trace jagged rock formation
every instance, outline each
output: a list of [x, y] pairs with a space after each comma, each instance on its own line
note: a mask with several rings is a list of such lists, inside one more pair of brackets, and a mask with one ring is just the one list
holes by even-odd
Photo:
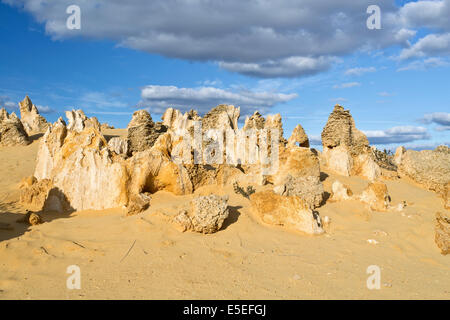
[[125, 157], [126, 140], [118, 141], [108, 144], [99, 129], [98, 122], [95, 118], [87, 118], [82, 112], [75, 111], [66, 113], [69, 118], [68, 127], [61, 118], [49, 127], [42, 139], [39, 147], [36, 167], [34, 175], [39, 182], [48, 179], [51, 183], [67, 200], [71, 208], [78, 210], [92, 209], [97, 210], [127, 206], [130, 214], [134, 214], [147, 208], [142, 194], [155, 192], [159, 190], [166, 190], [178, 195], [192, 193], [193, 189], [186, 168], [173, 162], [170, 156], [173, 141], [171, 135], [167, 133], [160, 136], [151, 148], [136, 153], [131, 157]]
[[344, 110], [343, 106], [336, 105], [333, 111], [330, 115], [327, 123], [323, 130], [322, 135], [323, 152], [322, 155], [326, 166], [338, 173], [345, 176], [355, 175], [364, 177], [370, 180], [373, 180], [380, 176], [381, 172], [379, 167], [376, 163], [368, 141], [366, 136], [356, 128], [353, 118], [348, 110]]
[[202, 130], [205, 131], [210, 129], [214, 129], [225, 130], [229, 128], [233, 130], [238, 130], [238, 120], [240, 116], [240, 107], [236, 108], [231, 105], [219, 105], [210, 111], [201, 119], [202, 123]]
[[19, 106], [21, 115], [21, 120], [24, 127], [27, 133], [30, 134], [34, 132], [38, 133], [39, 132], [44, 132], [48, 129], [48, 124], [45, 118], [40, 115], [36, 106], [32, 102], [30, 98], [27, 95], [23, 101], [19, 102]]
[[353, 198], [353, 194], [352, 190], [348, 186], [341, 183], [340, 181], [336, 180], [332, 185], [332, 193], [331, 198], [333, 201], [337, 201], [350, 200]]
[[298, 143], [300, 147], [309, 148], [310, 146], [309, 139], [305, 132], [303, 128], [299, 123], [294, 129], [292, 134], [290, 138], [288, 140], [288, 145], [294, 145]]
[[[208, 128], [213, 129], [231, 130], [237, 133], [241, 132], [237, 126], [239, 108], [221, 105], [215, 108], [202, 119], [193, 111], [182, 115], [178, 110], [168, 109], [163, 117], [164, 124], [157, 125], [153, 122], [149, 113], [143, 110], [135, 112], [128, 128], [128, 135], [127, 139], [115, 137], [108, 142], [101, 133], [97, 119], [86, 117], [82, 111], [71, 111], [66, 114], [69, 121], [68, 126], [61, 118], [49, 127], [41, 141], [34, 175], [38, 181], [37, 187], [46, 183], [41, 181], [46, 180], [64, 196], [71, 208], [78, 210], [94, 209], [98, 210], [116, 207], [127, 206], [130, 215], [146, 209], [148, 202], [143, 195], [163, 190], [179, 195], [189, 194], [201, 186], [215, 184], [224, 185], [245, 179], [250, 184], [262, 185], [271, 181], [281, 196], [296, 196], [303, 201], [308, 208], [318, 207], [323, 199], [323, 187], [320, 181], [320, 168], [317, 154], [308, 148], [282, 144], [270, 152], [279, 152], [280, 163], [276, 171], [267, 174], [262, 171], [261, 158], [252, 165], [223, 163], [216, 164], [202, 163], [197, 164], [177, 162], [177, 150], [187, 152], [189, 160], [193, 160], [191, 149], [183, 140], [178, 128], [191, 130], [193, 121], [202, 121], [204, 133]], [[256, 113], [253, 118], [257, 127], [274, 127], [281, 130], [281, 117], [276, 116], [267, 121]], [[42, 209], [48, 194], [48, 189], [29, 186], [32, 199], [37, 198], [34, 194], [44, 193], [43, 200], [38, 201]], [[257, 145], [253, 152], [259, 155], [261, 146]], [[27, 200], [32, 203], [37, 201]]]
[[380, 181], [373, 181], [375, 182], [370, 182], [366, 189], [363, 191], [360, 197], [360, 200], [365, 203], [368, 204], [371, 210], [383, 212], [388, 210], [391, 201], [386, 184]]
[[167, 127], [175, 131], [180, 130], [185, 130], [190, 131], [194, 124], [194, 121], [201, 121], [201, 118], [195, 110], [191, 110], [183, 115], [180, 111], [172, 108], [168, 108], [162, 116], [163, 124]]
[[250, 117], [246, 117], [244, 125], [243, 130], [254, 129], [263, 129], [265, 126], [265, 120], [263, 116], [257, 111]]
[[160, 135], [167, 131], [167, 127], [163, 124], [159, 122], [158, 123], [154, 123], [150, 114], [145, 110], [139, 110], [134, 113], [131, 121], [128, 125], [128, 134], [127, 138], [129, 142], [129, 147], [128, 152], [130, 156], [134, 153], [146, 150], [152, 147]]
[[447, 187], [450, 182], [450, 149], [445, 146], [441, 146], [433, 150], [426, 150], [422, 151], [406, 150], [402, 147], [399, 147], [396, 152], [395, 160], [398, 164], [398, 172], [401, 177], [408, 177], [426, 188], [434, 191], [443, 197], [446, 202]]
[[3, 146], [28, 145], [31, 141], [30, 141], [27, 133], [22, 123], [15, 113], [11, 113], [11, 116], [3, 107], [0, 111], [0, 145]]
[[440, 212], [436, 213], [435, 236], [435, 242], [440, 249], [441, 249], [441, 253], [445, 255], [450, 253], [450, 212], [447, 211], [442, 213]]
[[93, 128], [98, 131], [100, 131], [100, 124], [97, 118], [96, 117], [88, 118], [84, 113], [82, 110], [73, 110], [71, 111], [66, 111], [66, 116], [69, 122], [67, 126], [67, 130], [72, 130], [77, 132], [81, 132], [86, 128]]
[[223, 223], [229, 214], [228, 203], [228, 196], [223, 197], [215, 195], [210, 195], [208, 196], [203, 196], [195, 198], [191, 201], [189, 210], [182, 210], [174, 219], [174, 221], [179, 227], [182, 232], [189, 230], [200, 233], [207, 234], [218, 232], [222, 227]]
[[297, 196], [284, 196], [278, 195], [270, 191], [266, 191], [264, 192], [258, 192], [251, 195], [250, 198], [253, 210], [257, 217], [263, 222], [267, 224], [281, 226], [294, 230], [304, 232], [308, 234], [319, 234], [323, 233], [320, 217], [317, 213], [313, 212], [309, 207], [306, 202]]

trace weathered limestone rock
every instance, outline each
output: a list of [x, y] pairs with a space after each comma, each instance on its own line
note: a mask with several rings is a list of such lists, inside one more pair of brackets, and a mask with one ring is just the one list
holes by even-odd
[[371, 210], [384, 212], [388, 209], [391, 199], [388, 193], [388, 190], [386, 184], [380, 181], [369, 182], [368, 187], [364, 190], [360, 197], [360, 200], [365, 203], [368, 204]]
[[30, 142], [28, 135], [22, 123], [17, 116], [13, 112], [10, 116], [8, 113], [3, 107], [0, 111], [0, 145], [3, 146], [28, 145]]
[[353, 196], [353, 192], [352, 191], [348, 186], [341, 183], [340, 181], [336, 180], [332, 185], [332, 191], [331, 200], [336, 201], [351, 200]]
[[442, 254], [446, 255], [450, 253], [450, 211], [442, 212], [436, 212], [435, 237], [435, 242], [440, 249]]
[[405, 155], [406, 149], [402, 146], [401, 146], [396, 149], [396, 150], [393, 161], [398, 167], [401, 164], [404, 153]]
[[163, 124], [174, 131], [189, 130], [193, 127], [195, 121], [201, 121], [201, 117], [197, 113], [195, 110], [191, 110], [183, 115], [178, 109], [168, 108], [162, 116]]
[[22, 186], [22, 189], [20, 195], [20, 202], [26, 209], [34, 211], [40, 211], [44, 212], [49, 211], [57, 212], [61, 213], [70, 210], [70, 206], [65, 197], [57, 188], [55, 188], [51, 180], [45, 179], [38, 181], [34, 177], [30, 177]]
[[310, 208], [315, 208], [320, 206], [323, 200], [324, 191], [323, 186], [320, 180], [320, 166], [318, 156], [308, 148], [301, 148], [294, 145], [283, 148], [280, 154], [280, 159], [279, 170], [273, 177], [274, 190], [280, 195], [285, 196], [297, 196], [305, 201]]
[[443, 196], [444, 202], [444, 207], [449, 210], [450, 210], [450, 183], [447, 183], [445, 187]]
[[426, 188], [434, 191], [441, 195], [444, 195], [446, 186], [450, 181], [450, 154], [448, 147], [443, 146], [433, 151], [429, 150], [420, 151], [408, 150], [402, 152], [401, 160], [398, 167], [398, 172], [401, 177], [408, 177]]
[[67, 129], [66, 124], [61, 117], [52, 125], [50, 125], [40, 142], [36, 164], [35, 173], [34, 175], [38, 180], [45, 179], [51, 176], [53, 169], [56, 164], [56, 155], [60, 150], [62, 146], [67, 135]]
[[189, 230], [200, 233], [207, 234], [218, 232], [222, 227], [223, 223], [229, 214], [228, 205], [228, 196], [208, 195], [210, 196], [203, 196], [195, 198], [191, 201], [189, 211], [184, 210], [180, 212], [180, 214], [174, 218], [174, 222], [179, 226], [182, 232]]
[[244, 125], [243, 130], [254, 129], [264, 129], [265, 125], [265, 120], [263, 116], [257, 111], [250, 117], [246, 117]]
[[73, 110], [71, 111], [66, 111], [66, 116], [69, 122], [67, 126], [68, 131], [69, 130], [73, 130], [77, 132], [81, 132], [82, 131], [86, 128], [93, 128], [97, 130], [98, 131], [100, 131], [100, 123], [99, 123], [97, 118], [96, 117], [88, 118], [84, 113], [82, 110]]
[[323, 231], [319, 215], [311, 210], [304, 200], [297, 196], [281, 196], [269, 191], [258, 192], [251, 195], [250, 198], [254, 213], [258, 216], [261, 221], [267, 224], [274, 225], [283, 226], [289, 229], [300, 231], [310, 234], [321, 234]]
[[345, 176], [356, 175], [364, 177], [370, 180], [374, 180], [381, 174], [381, 170], [374, 160], [374, 156], [371, 150], [366, 136], [356, 128], [353, 118], [348, 110], [344, 110], [343, 106], [336, 105], [333, 111], [330, 115], [327, 123], [322, 132], [323, 156], [327, 167], [336, 172]]
[[42, 217], [38, 214], [28, 211], [27, 211], [26, 215], [23, 217], [17, 220], [18, 223], [27, 223], [34, 226], [35, 225], [42, 224], [43, 222], [43, 221]]
[[92, 119], [85, 119], [82, 112], [69, 113], [67, 115], [73, 115], [70, 130], [66, 127], [64, 121], [60, 119], [48, 129], [41, 142], [38, 152], [37, 163], [34, 176], [39, 180], [50, 179], [53, 184], [66, 198], [71, 207], [76, 210], [84, 210], [89, 209], [100, 210], [110, 208], [120, 207], [128, 203], [127, 183], [128, 179], [126, 166], [122, 159], [114, 158], [109, 150], [105, 139]]
[[310, 146], [309, 139], [305, 132], [303, 128], [299, 123], [294, 129], [292, 134], [290, 138], [288, 140], [288, 145], [295, 145], [297, 142], [301, 148], [302, 147], [309, 148]]
[[154, 123], [150, 114], [145, 110], [139, 110], [134, 113], [132, 119], [128, 125], [128, 134], [127, 138], [129, 142], [129, 147], [128, 151], [129, 155], [142, 151], [146, 150], [152, 147], [156, 141], [159, 136], [167, 131], [167, 127], [161, 123]]
[[129, 199], [129, 201], [127, 207], [127, 215], [129, 216], [141, 213], [149, 208], [150, 204], [151, 197], [147, 194], [142, 193], [138, 194], [132, 194]]
[[128, 153], [129, 143], [127, 139], [119, 137], [113, 137], [115, 138], [111, 138], [108, 142], [108, 147], [109, 149], [117, 154], [126, 156]]
[[202, 119], [202, 130], [205, 131], [210, 129], [214, 129], [227, 130], [227, 129], [238, 130], [238, 120], [240, 116], [240, 107], [236, 108], [231, 105], [219, 105], [207, 113]]
[[131, 194], [138, 194], [144, 192], [154, 193], [160, 190], [164, 190], [179, 195], [189, 194], [193, 192], [193, 187], [187, 170], [182, 164], [178, 164], [172, 161], [169, 155], [171, 149], [165, 149], [164, 142], [169, 144], [170, 134], [164, 134], [158, 139], [153, 148], [137, 153], [132, 157], [127, 160], [127, 166], [130, 177], [129, 188]]
[[48, 124], [45, 118], [40, 115], [36, 106], [32, 102], [28, 96], [21, 102], [19, 102], [19, 106], [21, 115], [21, 121], [28, 135], [34, 132], [44, 132], [48, 129]]

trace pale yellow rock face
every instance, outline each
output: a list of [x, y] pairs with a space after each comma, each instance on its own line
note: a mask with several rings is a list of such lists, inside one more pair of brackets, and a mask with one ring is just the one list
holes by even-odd
[[404, 151], [398, 168], [398, 172], [401, 177], [408, 177], [426, 188], [434, 191], [444, 197], [446, 187], [450, 182], [450, 149], [444, 146], [433, 150], [428, 150], [418, 151], [410, 150]]
[[375, 161], [373, 154], [371, 150], [366, 136], [356, 128], [353, 118], [348, 110], [344, 110], [343, 106], [336, 105], [333, 111], [330, 115], [327, 123], [322, 132], [323, 155], [322, 155], [325, 165], [330, 169], [339, 174], [346, 176], [356, 175], [371, 180], [377, 179], [381, 174], [381, 169]]
[[447, 210], [450, 210], [450, 183], [447, 183], [445, 187], [445, 191], [443, 197], [444, 201], [444, 205]]
[[19, 102], [19, 106], [21, 115], [21, 120], [25, 129], [28, 134], [41, 132], [45, 132], [47, 129], [49, 124], [47, 122], [45, 118], [40, 115], [37, 108], [32, 102], [27, 95], [23, 101]]
[[343, 146], [339, 146], [331, 149], [327, 148], [324, 148], [322, 154], [322, 159], [324, 160], [324, 164], [330, 169], [339, 174], [345, 176], [350, 176], [352, 165], [353, 167], [353, 160], [350, 155], [347, 148]]
[[352, 190], [348, 186], [341, 183], [340, 181], [336, 180], [332, 185], [332, 191], [331, 200], [334, 201], [339, 201], [350, 200], [353, 198], [353, 194]]
[[441, 249], [442, 254], [446, 255], [450, 253], [450, 215], [449, 211], [445, 212], [436, 212], [435, 237], [435, 242], [437, 246]]
[[368, 187], [363, 191], [360, 197], [360, 200], [365, 203], [368, 204], [371, 210], [383, 212], [387, 210], [391, 201], [386, 184], [380, 181], [369, 182]]
[[323, 231], [319, 217], [315, 218], [313, 212], [303, 200], [296, 196], [281, 196], [269, 191], [259, 192], [251, 195], [250, 199], [254, 213], [262, 222], [271, 225], [283, 226], [288, 229], [304, 232], [308, 234], [321, 234]]
[[272, 178], [275, 192], [280, 195], [287, 196], [297, 196], [304, 200], [311, 209], [320, 206], [323, 199], [323, 187], [320, 181], [320, 166], [318, 156], [308, 148], [302, 148], [295, 145], [289, 145], [285, 148], [281, 146], [279, 170]]
[[10, 114], [3, 107], [0, 111], [0, 146], [5, 146], [28, 145], [30, 141], [29, 137], [22, 123], [19, 119], [14, 112]]
[[294, 129], [292, 133], [290, 138], [288, 140], [288, 145], [296, 145], [297, 142], [301, 148], [302, 147], [308, 148], [310, 147], [309, 140], [309, 139], [305, 132], [303, 128], [299, 123]]

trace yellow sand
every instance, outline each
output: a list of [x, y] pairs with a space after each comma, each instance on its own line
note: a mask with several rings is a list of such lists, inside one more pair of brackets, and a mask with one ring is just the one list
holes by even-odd
[[[168, 218], [188, 203], [192, 196], [175, 196], [166, 192], [158, 192], [152, 196], [151, 208], [143, 214], [127, 218], [122, 208], [99, 212], [79, 212], [68, 215], [44, 214], [45, 224], [32, 227], [14, 222], [25, 213], [17, 202], [19, 195], [18, 184], [22, 178], [33, 174], [38, 141], [26, 147], [0, 148], [0, 222], [12, 224], [13, 230], [0, 230], [0, 299], [259, 299], [450, 299], [450, 256], [442, 256], [434, 242], [434, 216], [436, 211], [444, 210], [442, 200], [433, 193], [404, 180], [386, 181], [394, 205], [406, 200], [409, 205], [403, 212], [390, 211], [386, 213], [371, 212], [358, 201], [329, 202], [318, 210], [322, 217], [329, 216], [332, 221], [324, 236], [309, 236], [259, 224], [253, 217], [248, 200], [234, 193], [231, 187], [225, 189], [214, 186], [203, 187], [195, 194], [230, 194], [231, 215], [221, 232], [211, 235], [178, 232], [170, 223]], [[331, 191], [331, 185], [336, 178], [350, 186], [355, 194], [360, 193], [368, 182], [356, 177], [338, 177], [328, 172], [324, 184], [327, 191]], [[370, 290], [366, 287], [367, 269], [371, 264], [381, 267], [381, 290]], [[71, 265], [78, 265], [81, 269], [81, 290], [68, 290], [66, 268]], [[122, 135], [123, 131], [108, 130], [109, 134]], [[376, 240], [379, 244], [369, 244], [368, 239]]]

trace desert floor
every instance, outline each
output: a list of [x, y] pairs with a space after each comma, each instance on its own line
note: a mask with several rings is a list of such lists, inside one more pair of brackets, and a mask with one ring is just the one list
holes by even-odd
[[[391, 211], [383, 213], [372, 212], [358, 201], [330, 202], [318, 209], [322, 217], [329, 216], [332, 222], [323, 236], [308, 236], [279, 228], [262, 225], [253, 218], [248, 199], [234, 193], [231, 186], [226, 188], [211, 186], [201, 188], [192, 196], [175, 196], [166, 192], [158, 192], [152, 196], [151, 208], [141, 215], [125, 217], [125, 210], [120, 208], [101, 212], [76, 212], [69, 215], [44, 214], [45, 224], [33, 227], [15, 222], [25, 213], [18, 203], [20, 179], [33, 174], [39, 140], [26, 147], [6, 147], [0, 149], [0, 222], [11, 224], [12, 230], [0, 230], [0, 299], [301, 299], [450, 299], [450, 256], [442, 256], [434, 242], [434, 218], [436, 211], [444, 210], [442, 199], [406, 180], [386, 180], [394, 206], [406, 200], [408, 205], [403, 212]], [[230, 194], [231, 214], [222, 230], [212, 235], [181, 233], [169, 222], [170, 216], [178, 212], [194, 196], [210, 193]], [[329, 193], [332, 183], [337, 179], [351, 187], [354, 193], [360, 193], [368, 182], [356, 177], [343, 177], [324, 172], [324, 186]], [[67, 268], [70, 264], [81, 267], [81, 290], [67, 290]], [[369, 290], [365, 284], [369, 275], [365, 272], [370, 264], [381, 267], [381, 289]], [[108, 134], [124, 134], [119, 129]], [[369, 239], [377, 240], [378, 244], [368, 243]]]

